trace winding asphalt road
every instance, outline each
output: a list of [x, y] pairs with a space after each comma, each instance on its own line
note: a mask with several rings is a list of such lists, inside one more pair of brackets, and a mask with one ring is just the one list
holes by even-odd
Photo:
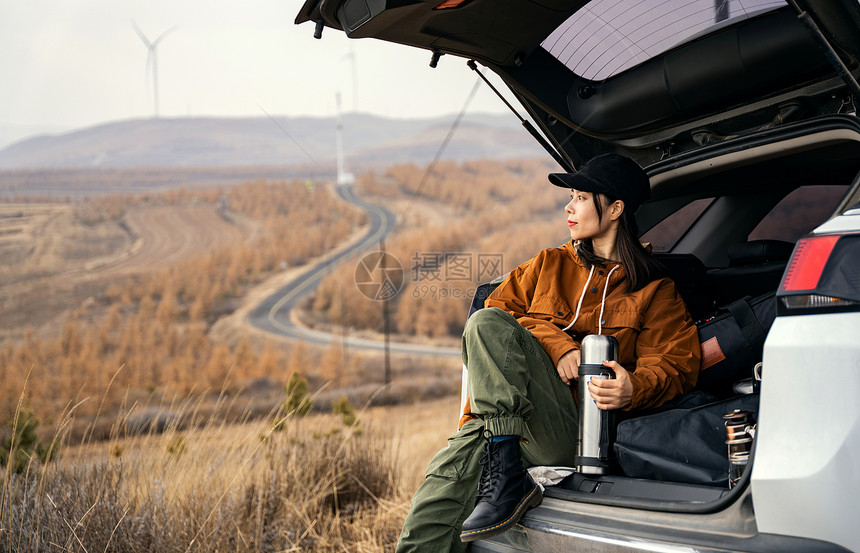
[[[335, 187], [339, 196], [346, 201], [361, 208], [368, 214], [370, 221], [370, 228], [360, 242], [348, 249], [333, 255], [311, 267], [256, 306], [249, 314], [247, 319], [252, 325], [261, 330], [310, 343], [325, 345], [330, 345], [333, 339], [332, 334], [297, 326], [290, 319], [290, 310], [297, 306], [299, 302], [312, 293], [321, 282], [323, 277], [333, 268], [344, 261], [376, 245], [392, 231], [396, 223], [396, 216], [384, 207], [362, 201], [355, 196], [352, 187], [339, 185]], [[389, 352], [416, 355], [441, 356], [460, 356], [460, 349], [389, 342]], [[346, 337], [346, 346], [352, 350], [385, 351], [385, 342], [354, 337]]]

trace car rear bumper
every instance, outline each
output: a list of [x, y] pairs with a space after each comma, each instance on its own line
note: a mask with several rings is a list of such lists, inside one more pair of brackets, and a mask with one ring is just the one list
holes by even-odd
[[657, 513], [642, 510], [579, 504], [573, 501], [547, 498], [541, 506], [529, 511], [519, 525], [502, 535], [473, 543], [472, 553], [561, 553], [568, 552], [609, 553], [627, 553], [649, 551], [664, 553], [773, 552], [823, 553], [828, 552], [846, 553], [846, 549], [830, 543], [788, 536], [757, 533], [750, 508], [747, 493], [738, 503], [723, 511], [709, 514]]

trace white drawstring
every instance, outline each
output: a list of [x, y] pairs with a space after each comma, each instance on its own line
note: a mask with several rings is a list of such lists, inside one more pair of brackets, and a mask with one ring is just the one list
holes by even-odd
[[[583, 287], [577, 306], [574, 318], [562, 331], [568, 331], [575, 323], [578, 319], [585, 294], [594, 272], [594, 266], [592, 266], [590, 270], [585, 284]], [[616, 264], [607, 274], [601, 304], [601, 308], [598, 321], [598, 335], [602, 334], [602, 328], [605, 305], [605, 301], [608, 289], [609, 281], [612, 273], [621, 266]]]
[[574, 325], [577, 320], [579, 316], [582, 303], [589, 283], [592, 277], [594, 271], [594, 267], [592, 264], [588, 277], [584, 286], [578, 302], [574, 318], [567, 326], [562, 329], [562, 331], [567, 331]]
[[603, 315], [604, 313], [605, 303], [609, 282], [611, 275], [614, 271], [620, 267], [620, 265], [616, 265], [611, 269], [607, 275], [602, 298], [601, 304], [601, 308], [599, 317], [598, 322], [598, 335], [602, 334]]

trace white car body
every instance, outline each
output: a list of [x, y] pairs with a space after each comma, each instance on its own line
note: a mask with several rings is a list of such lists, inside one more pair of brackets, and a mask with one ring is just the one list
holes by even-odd
[[[751, 484], [756, 521], [760, 531], [830, 541], [853, 551], [860, 551], [857, 510], [860, 490], [860, 312], [845, 313], [822, 313], [777, 317], [765, 341], [763, 367], [764, 378], [761, 393], [758, 432]], [[813, 234], [860, 232], [860, 210], [854, 210], [831, 220], [816, 229]]]

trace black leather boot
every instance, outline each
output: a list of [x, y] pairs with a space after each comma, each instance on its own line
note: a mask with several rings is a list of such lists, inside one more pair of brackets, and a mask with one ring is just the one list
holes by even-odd
[[469, 542], [490, 537], [504, 532], [516, 524], [527, 509], [539, 505], [542, 500], [542, 492], [523, 466], [520, 454], [519, 437], [496, 442], [490, 441], [491, 434], [485, 446], [484, 455], [480, 462], [483, 466], [478, 491], [476, 506], [468, 518], [464, 521], [460, 537], [462, 542]]

